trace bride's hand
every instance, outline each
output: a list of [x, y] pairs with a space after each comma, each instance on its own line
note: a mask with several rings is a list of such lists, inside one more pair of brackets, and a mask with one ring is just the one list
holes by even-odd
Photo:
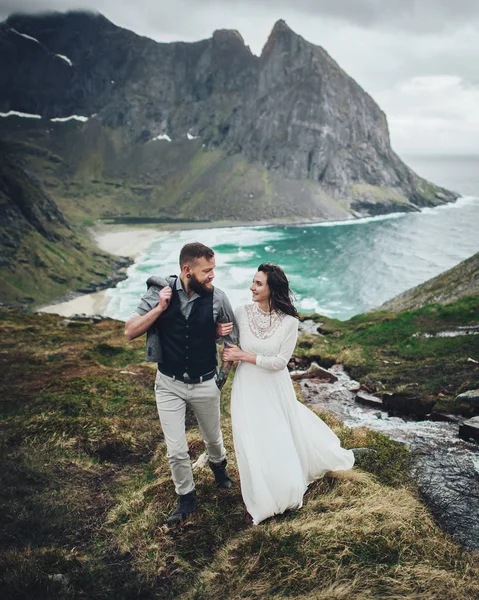
[[224, 346], [222, 357], [224, 361], [237, 361], [241, 360], [244, 354], [243, 350], [237, 346], [229, 343], [228, 346]]

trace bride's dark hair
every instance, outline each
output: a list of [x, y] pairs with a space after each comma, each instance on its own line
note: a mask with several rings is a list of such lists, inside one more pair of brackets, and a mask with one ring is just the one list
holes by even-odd
[[267, 262], [269, 263], [262, 263], [257, 270], [265, 273], [270, 291], [270, 297], [269, 301], [271, 309], [277, 310], [288, 315], [298, 318], [298, 313], [292, 302], [292, 293], [290, 289], [288, 280], [282, 268], [275, 264]]

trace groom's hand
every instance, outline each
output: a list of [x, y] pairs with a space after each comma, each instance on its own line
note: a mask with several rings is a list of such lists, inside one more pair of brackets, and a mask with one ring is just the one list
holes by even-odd
[[216, 378], [215, 382], [219, 390], [221, 391], [228, 377], [229, 371], [231, 367], [232, 366], [227, 367], [223, 366], [220, 370]]
[[229, 373], [232, 367], [233, 363], [222, 360], [222, 364], [216, 378], [216, 384], [219, 390], [221, 391], [228, 378]]
[[164, 311], [168, 308], [168, 307], [172, 297], [172, 289], [170, 286], [163, 287], [159, 293], [159, 306], [163, 312]]
[[222, 376], [221, 377], [220, 374], [217, 377], [215, 382], [219, 390], [221, 391], [226, 381], [226, 377], [224, 375]]
[[223, 323], [219, 321], [217, 321], [216, 330], [216, 336], [217, 338], [224, 337], [232, 333], [233, 329], [233, 323], [231, 322]]

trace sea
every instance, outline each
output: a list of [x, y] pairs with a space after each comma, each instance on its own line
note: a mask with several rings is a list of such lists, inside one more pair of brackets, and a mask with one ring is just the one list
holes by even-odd
[[250, 284], [258, 265], [265, 261], [275, 262], [284, 269], [289, 279], [297, 308], [304, 313], [317, 313], [343, 320], [377, 307], [394, 296], [427, 280], [450, 268], [479, 251], [479, 156], [402, 156], [403, 160], [421, 176], [461, 195], [456, 202], [434, 208], [427, 208], [417, 213], [401, 213], [344, 221], [297, 225], [232, 227], [176, 231], [163, 235], [146, 249], [129, 269], [127, 278], [107, 293], [109, 300], [105, 315], [126, 321], [132, 314], [146, 290], [146, 280], [151, 275], [165, 276], [179, 273], [178, 258], [181, 247], [188, 242], [199, 241], [214, 249], [217, 263], [215, 284], [227, 293], [233, 307], [251, 302]]

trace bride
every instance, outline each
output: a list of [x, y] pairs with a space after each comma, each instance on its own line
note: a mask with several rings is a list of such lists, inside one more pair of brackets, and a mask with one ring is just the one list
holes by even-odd
[[323, 421], [297, 399], [287, 368], [297, 340], [298, 322], [297, 312], [291, 301], [291, 294], [287, 278], [280, 266], [270, 263], [264, 263], [259, 266], [251, 287], [253, 304], [239, 307], [235, 314], [239, 329], [241, 347], [231, 345], [223, 350], [223, 360], [239, 362], [233, 384], [231, 410], [234, 445], [239, 470], [243, 500], [254, 524], [288, 509], [301, 507], [304, 494], [309, 484], [329, 471], [344, 470], [353, 467], [354, 457], [352, 451], [341, 448], [339, 439]]

